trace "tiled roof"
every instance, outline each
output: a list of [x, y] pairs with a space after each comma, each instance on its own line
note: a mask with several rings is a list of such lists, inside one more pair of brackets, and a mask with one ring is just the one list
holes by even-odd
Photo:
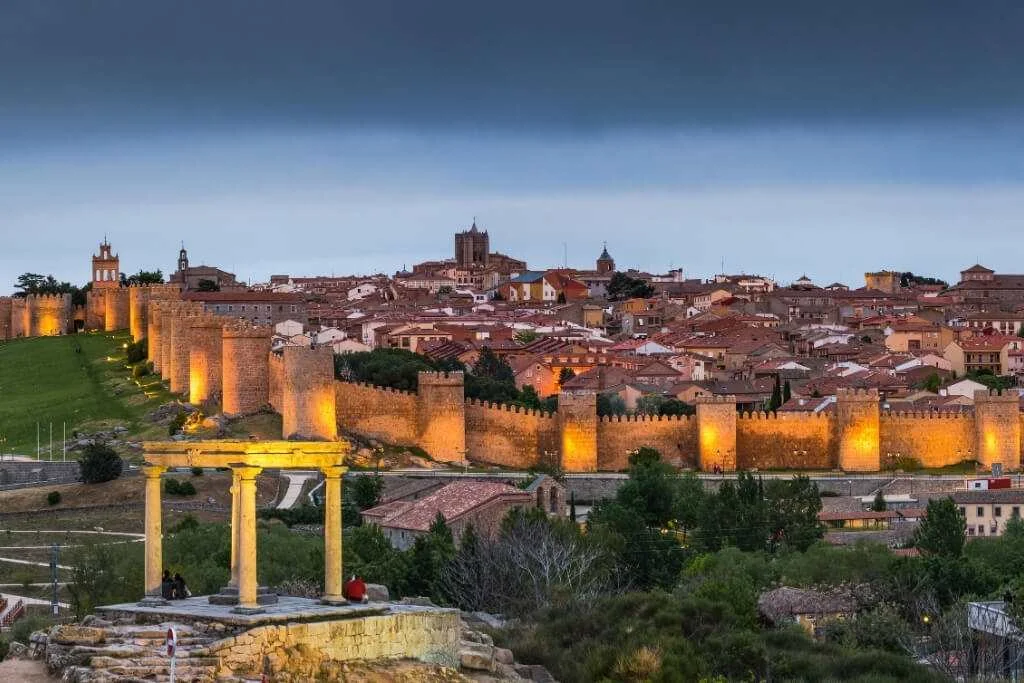
[[380, 518], [380, 526], [426, 532], [439, 513], [450, 523], [496, 499], [503, 498], [529, 505], [532, 501], [532, 495], [507, 484], [481, 481], [457, 481], [449, 484], [420, 500], [409, 502], [403, 507], [397, 507], [394, 503], [384, 504], [391, 506], [382, 517], [376, 512], [381, 506], [365, 511], [364, 514]]

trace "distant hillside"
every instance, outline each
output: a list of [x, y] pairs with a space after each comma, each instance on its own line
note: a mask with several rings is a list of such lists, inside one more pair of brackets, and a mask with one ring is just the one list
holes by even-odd
[[145, 376], [136, 381], [128, 368], [124, 347], [128, 340], [127, 332], [118, 332], [21, 339], [0, 343], [0, 446], [6, 454], [35, 455], [38, 424], [42, 454], [46, 457], [52, 423], [54, 456], [59, 459], [62, 423], [66, 423], [68, 438], [76, 431], [90, 431], [118, 424], [126, 426], [133, 433], [154, 428], [141, 420], [147, 413], [171, 397], [155, 376]]

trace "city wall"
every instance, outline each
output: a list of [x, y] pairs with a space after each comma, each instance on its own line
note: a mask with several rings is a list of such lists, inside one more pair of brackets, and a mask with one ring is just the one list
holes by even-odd
[[345, 431], [403, 446], [418, 446], [417, 417], [418, 413], [417, 398], [415, 393], [377, 387], [366, 384], [335, 381], [335, 390], [338, 425]]
[[737, 419], [736, 446], [738, 456], [737, 469], [774, 469], [783, 468], [821, 470], [835, 468], [837, 453], [834, 440], [834, 420], [826, 414], [757, 412], [740, 414]]
[[693, 416], [606, 416], [600, 418], [597, 428], [598, 457], [597, 471], [618, 471], [626, 469], [631, 452], [642, 446], [654, 448], [659, 451], [664, 459], [680, 467], [695, 468], [698, 462], [698, 437], [697, 418]]
[[884, 462], [906, 457], [917, 459], [930, 468], [955, 464], [962, 461], [976, 459], [975, 415], [970, 413], [906, 412], [886, 412], [882, 413], [880, 423], [880, 456]]
[[539, 460], [549, 454], [552, 458], [558, 455], [559, 435], [557, 417], [552, 414], [520, 407], [468, 400], [465, 406], [465, 423], [467, 458], [472, 461], [509, 467], [528, 469], [537, 465]]

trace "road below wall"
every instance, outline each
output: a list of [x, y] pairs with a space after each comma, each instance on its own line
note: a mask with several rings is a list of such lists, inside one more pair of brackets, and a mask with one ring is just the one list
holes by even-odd
[[[965, 480], [971, 478], [963, 475], [894, 475], [822, 473], [772, 473], [754, 473], [765, 479], [789, 479], [803, 475], [816, 482], [820, 490], [844, 496], [870, 496], [882, 488], [886, 494], [909, 494], [929, 492], [951, 492], [966, 489]], [[380, 472], [385, 478], [386, 490], [395, 490], [405, 485], [434, 479], [440, 484], [467, 479], [519, 482], [535, 476], [528, 472], [515, 471], [486, 473], [443, 470], [393, 470]], [[564, 483], [579, 503], [586, 504], [613, 497], [617, 489], [629, 477], [621, 473], [565, 474]], [[716, 489], [722, 481], [737, 479], [736, 473], [716, 474], [698, 473], [697, 477], [702, 480], [708, 489]], [[346, 477], [368, 476], [374, 472], [350, 472]], [[1018, 487], [1021, 481], [1014, 481]]]

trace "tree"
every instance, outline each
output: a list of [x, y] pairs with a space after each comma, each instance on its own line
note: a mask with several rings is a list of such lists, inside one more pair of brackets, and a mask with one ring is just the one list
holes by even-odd
[[928, 377], [922, 384], [923, 389], [932, 393], [938, 393], [942, 383], [940, 376], [937, 373], [933, 372]]
[[657, 394], [648, 394], [638, 398], [636, 411], [638, 414], [651, 415], [671, 416], [682, 415], [692, 415], [696, 412], [694, 407], [684, 402], [674, 398]]
[[200, 279], [197, 285], [197, 291], [202, 292], [220, 292], [220, 285], [215, 281], [207, 279]]
[[781, 387], [777, 376], [773, 388], [772, 393], [767, 405], [767, 411], [775, 411], [782, 405], [782, 396]]
[[1022, 326], [1018, 328], [1017, 333], [1016, 333], [1018, 337], [1024, 337], [1024, 325], [1022, 325]]
[[570, 368], [564, 366], [560, 371], [558, 381], [559, 387], [562, 387], [567, 382], [571, 380], [576, 376], [574, 371]]
[[767, 487], [766, 493], [770, 539], [773, 545], [777, 543], [789, 548], [804, 551], [824, 536], [824, 527], [817, 518], [822, 508], [820, 493], [816, 484], [803, 474], [788, 480], [772, 480]]
[[164, 278], [161, 269], [153, 271], [140, 270], [136, 273], [125, 278], [125, 285], [135, 286], [149, 284], [160, 284], [164, 282]]
[[522, 329], [517, 332], [514, 338], [516, 342], [522, 345], [526, 345], [531, 343], [536, 340], [539, 336], [535, 330], [531, 329]]
[[883, 493], [881, 489], [878, 489], [871, 506], [871, 510], [875, 512], [883, 512], [887, 510], [887, 504]]
[[94, 443], [87, 446], [79, 460], [80, 477], [84, 483], [91, 484], [100, 483], [116, 479], [121, 475], [123, 464], [119, 455], [107, 445]]
[[422, 371], [437, 371], [440, 367], [423, 356], [404, 349], [381, 348], [372, 351], [347, 354], [336, 354], [334, 358], [336, 378], [348, 381], [361, 382], [407, 391], [415, 391], [418, 386], [418, 373]]
[[966, 521], [951, 497], [935, 498], [928, 501], [925, 519], [921, 521], [914, 535], [915, 546], [924, 554], [952, 558], [960, 557], [964, 548]]
[[444, 595], [442, 573], [455, 556], [455, 543], [450, 529], [447, 525], [443, 515], [439, 512], [432, 523], [427, 534], [417, 537], [410, 552], [411, 570], [408, 579], [408, 590], [410, 595], [428, 596], [436, 602], [444, 602]]
[[619, 301], [634, 298], [650, 298], [654, 293], [654, 288], [646, 282], [637, 278], [633, 278], [623, 273], [616, 272], [610, 280], [606, 290], [607, 298], [612, 301]]
[[599, 416], [623, 415], [627, 412], [625, 401], [621, 397], [616, 394], [599, 393], [597, 397], [597, 412]]
[[782, 398], [782, 402], [786, 403], [790, 401], [792, 397], [791, 386], [789, 380], [786, 380], [783, 386]]
[[356, 477], [352, 480], [346, 488], [350, 493], [353, 502], [359, 510], [365, 510], [377, 505], [384, 486], [384, 480], [382, 476], [376, 475], [364, 475]]
[[488, 345], [481, 349], [479, 357], [473, 367], [473, 374], [479, 378], [487, 378], [502, 382], [510, 382], [514, 384], [514, 373], [510, 365], [504, 360], [498, 357]]

